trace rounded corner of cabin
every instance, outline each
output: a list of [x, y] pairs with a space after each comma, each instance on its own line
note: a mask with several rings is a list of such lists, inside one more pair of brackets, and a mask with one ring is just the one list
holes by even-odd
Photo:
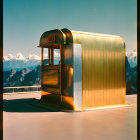
[[56, 44], [64, 44], [65, 37], [62, 31], [58, 29], [53, 29], [55, 30], [50, 30], [43, 33], [40, 38], [40, 46], [44, 46]]
[[71, 30], [67, 28], [64, 28], [60, 30], [65, 34], [66, 38], [66, 44], [72, 44], [73, 42], [73, 38], [72, 31]]
[[60, 29], [62, 30], [60, 31], [71, 32], [71, 30], [67, 28], [63, 28], [64, 29]]
[[42, 33], [40, 37], [40, 40], [42, 38], [47, 31], [46, 31]]
[[120, 39], [125, 45], [125, 41], [123, 37], [119, 36]]

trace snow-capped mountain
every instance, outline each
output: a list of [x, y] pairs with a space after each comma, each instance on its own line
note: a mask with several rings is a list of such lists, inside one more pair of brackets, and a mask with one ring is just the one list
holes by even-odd
[[[26, 58], [21, 54], [23, 53], [18, 52], [20, 53], [18, 53], [14, 56], [11, 54], [6, 55], [8, 56], [4, 56], [3, 61], [6, 62], [4, 61], [18, 60], [28, 61], [33, 60], [41, 60], [41, 57], [35, 54], [28, 54], [30, 55]], [[54, 52], [54, 56], [56, 59], [60, 57], [60, 54], [58, 52]], [[48, 54], [44, 54], [44, 57], [47, 58], [48, 58]]]
[[14, 56], [12, 54], [8, 54], [8, 56], [4, 56], [4, 61], [8, 61], [14, 59]]
[[41, 60], [41, 58], [37, 55], [33, 54], [29, 54], [29, 57], [26, 59], [33, 60]]
[[19, 71], [13, 70], [13, 69], [9, 71], [4, 71], [3, 76], [4, 74], [3, 85], [4, 87], [19, 86], [27, 86], [40, 85], [41, 83], [41, 66], [37, 66], [35, 69], [31, 70], [30, 70], [26, 68], [23, 69]]
[[25, 77], [31, 70], [30, 70], [26, 68], [23, 69], [19, 71], [17, 71], [13, 69], [9, 71], [5, 71], [4, 74], [4, 81], [3, 85], [6, 86], [18, 86], [22, 83], [20, 82], [23, 82]]
[[41, 59], [38, 55], [32, 54], [28, 54], [30, 55], [26, 58], [21, 54], [23, 53], [18, 52], [20, 53], [18, 53], [14, 56], [11, 54], [6, 55], [8, 56], [4, 56], [3, 61], [6, 62], [4, 61], [17, 60], [26, 60], [24, 61], [33, 60], [40, 60]]
[[130, 65], [133, 69], [137, 64], [137, 53], [136, 49], [130, 52], [127, 52], [126, 54]]
[[17, 53], [15, 57], [16, 60], [25, 60], [25, 58], [21, 53]]
[[29, 68], [31, 70], [35, 68], [37, 66], [41, 64], [41, 60], [39, 56], [34, 54], [30, 54], [26, 59], [22, 54], [23, 53], [18, 53], [14, 56], [11, 54], [6, 55], [8, 56], [4, 56], [3, 60], [3, 64], [4, 70], [5, 71], [13, 69], [20, 70], [24, 68]]
[[[29, 56], [27, 57], [25, 57], [21, 54], [23, 53], [18, 52], [20, 53], [18, 53], [14, 56], [11, 54], [6, 55], [8, 56], [4, 56], [3, 61], [4, 72], [5, 71], [12, 70], [10, 69], [20, 70], [24, 68], [28, 68], [28, 69], [32, 70], [39, 65], [41, 65], [41, 57], [35, 54], [29, 54]], [[58, 64], [59, 63], [59, 59], [60, 55], [58, 52], [54, 52], [54, 58], [55, 56], [54, 63], [54, 64]], [[44, 58], [47, 60], [48, 56], [47, 53]]]

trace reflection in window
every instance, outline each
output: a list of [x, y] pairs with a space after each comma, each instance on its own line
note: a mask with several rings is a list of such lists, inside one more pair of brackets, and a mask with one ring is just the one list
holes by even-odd
[[44, 48], [43, 53], [43, 65], [48, 65], [48, 48]]
[[54, 65], [59, 65], [60, 61], [60, 49], [54, 49]]

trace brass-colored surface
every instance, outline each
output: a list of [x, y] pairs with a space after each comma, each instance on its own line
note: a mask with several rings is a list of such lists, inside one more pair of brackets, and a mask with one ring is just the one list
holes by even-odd
[[[92, 33], [88, 33], [73, 31], [66, 29], [61, 30], [54, 30], [43, 33], [40, 40], [40, 46], [42, 49], [42, 56], [43, 54], [43, 48], [50, 48], [49, 57], [49, 64], [47, 67], [43, 65], [43, 60], [41, 61], [42, 63], [41, 83], [42, 87], [42, 96], [50, 94], [48, 100], [50, 100], [50, 96], [52, 98], [58, 98], [58, 101], [61, 97], [61, 104], [69, 104], [72, 108], [76, 110], [77, 108], [74, 102], [74, 78], [73, 80], [74, 74], [74, 69], [73, 64], [74, 58], [73, 49], [76, 45], [74, 44], [80, 44], [82, 48], [82, 109], [105, 106], [119, 105], [126, 104], [125, 98], [126, 92], [126, 88], [125, 65], [125, 44], [123, 39], [117, 36], [105, 35], [98, 34]], [[53, 63], [53, 56], [52, 49], [60, 49], [60, 64], [56, 66]], [[43, 59], [43, 55], [41, 58]], [[59, 96], [56, 95], [59, 94]]]
[[43, 47], [49, 46], [53, 47], [53, 45], [56, 49], [60, 44], [64, 44], [65, 38], [64, 40], [63, 32], [61, 30], [55, 29], [57, 30], [53, 30], [45, 32], [41, 35], [40, 41], [40, 45], [38, 46]]
[[42, 75], [43, 73], [42, 69], [43, 61], [43, 48], [41, 48], [41, 91], [42, 89], [42, 84], [43, 86], [42, 80], [43, 82], [42, 78], [43, 79]]
[[[45, 32], [43, 33], [40, 39], [40, 46], [42, 49], [42, 55], [41, 53], [42, 58], [42, 62], [41, 67], [42, 71], [41, 76], [42, 94], [42, 98], [44, 98], [44, 95], [47, 99], [47, 102], [51, 101], [49, 100], [53, 101], [52, 98], [59, 99], [57, 100], [61, 99], [61, 95], [60, 97], [61, 91], [61, 43], [62, 45], [64, 41], [65, 43], [65, 38], [64, 33], [59, 30], [51, 30], [53, 31]], [[60, 61], [59, 65], [54, 65], [54, 49], [60, 49]], [[43, 64], [43, 63], [45, 60], [43, 58], [43, 48], [48, 48], [48, 65]], [[48, 95], [49, 92], [49, 97]], [[55, 96], [58, 95], [60, 96]]]
[[62, 96], [62, 99], [61, 106], [67, 108], [65, 109], [70, 109], [74, 110], [75, 109], [74, 104], [73, 97], [66, 96]]
[[45, 92], [56, 93], [60, 93], [60, 71], [59, 66], [49, 65], [45, 66], [42, 66], [42, 75], [41, 73], [42, 81], [42, 90], [47, 91]]
[[53, 48], [51, 48], [51, 65], [55, 64], [54, 63], [54, 57]]
[[43, 75], [43, 84], [46, 85], [58, 85], [58, 70], [50, 70], [46, 69], [44, 74]]
[[[62, 46], [60, 44], [60, 61], [59, 65], [60, 75], [59, 74], [60, 78], [59, 82], [60, 84], [60, 94], [62, 93], [61, 84], [62, 86], [61, 80], [62, 82], [61, 78], [62, 80], [61, 76], [62, 68], [61, 70], [62, 66], [61, 64], [62, 60]], [[62, 94], [61, 96], [61, 103], [62, 101]], [[65, 43], [65, 40], [64, 41]]]
[[50, 52], [50, 48], [48, 48], [48, 59], [49, 57], [48, 65], [50, 65], [51, 64], [50, 59], [50, 55], [51, 57]]
[[121, 104], [125, 104], [125, 92], [126, 88], [125, 73], [125, 48], [124, 41], [120, 37], [106, 36], [87, 34], [72, 32], [73, 36], [74, 43], [76, 43], [81, 44], [82, 48], [83, 68], [83, 75], [82, 73], [83, 79], [83, 103], [82, 101], [83, 108], [102, 106], [113, 105]]
[[41, 93], [42, 97], [44, 95], [48, 95], [52, 93], [46, 92], [42, 90]]
[[63, 65], [61, 72], [62, 72], [61, 75], [62, 75], [61, 78], [62, 83], [61, 86], [61, 92], [62, 96], [73, 97], [73, 67], [70, 65], [65, 65], [64, 67]]

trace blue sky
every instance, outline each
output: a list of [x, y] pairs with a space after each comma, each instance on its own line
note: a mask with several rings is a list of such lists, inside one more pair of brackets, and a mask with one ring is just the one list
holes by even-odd
[[41, 34], [47, 30], [67, 28], [74, 30], [89, 32], [116, 35], [123, 37], [126, 43], [126, 47], [127, 51], [135, 50], [137, 43], [137, 7], [136, 0], [3, 0], [4, 2], [3, 6], [4, 16], [4, 55], [11, 53], [14, 55], [19, 52], [26, 56], [31, 53], [31, 54], [35, 54], [40, 55], [41, 49], [37, 48]]

